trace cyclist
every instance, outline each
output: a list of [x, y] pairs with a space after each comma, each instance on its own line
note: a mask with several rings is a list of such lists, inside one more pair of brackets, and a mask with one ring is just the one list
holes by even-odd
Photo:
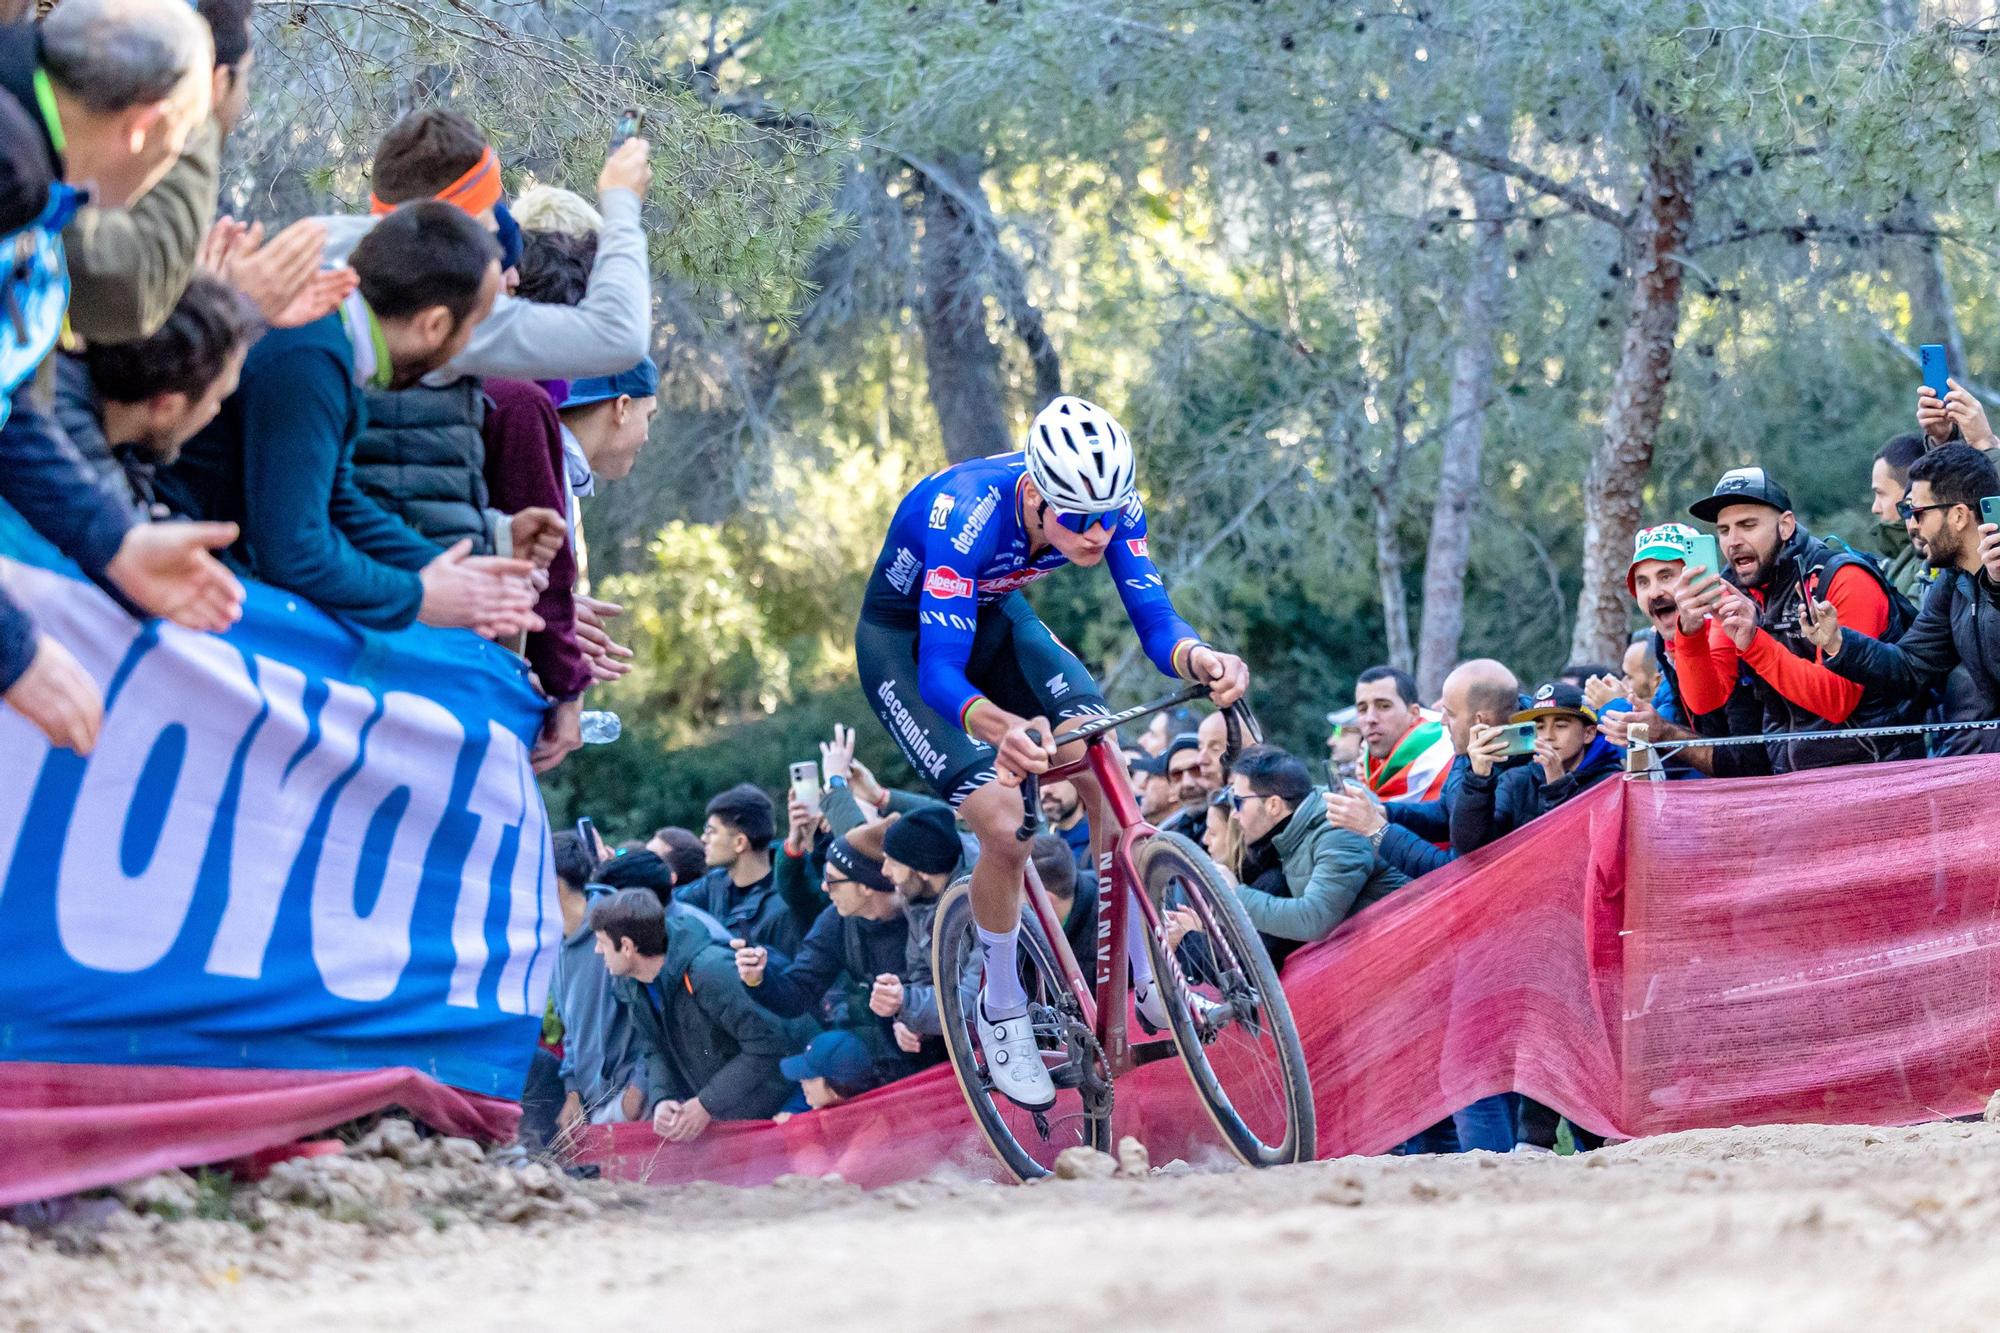
[[[1049, 742], [1056, 724], [1108, 713], [1099, 689], [1079, 660], [1039, 620], [1019, 590], [1064, 565], [1107, 565], [1149, 660], [1170, 676], [1210, 683], [1217, 706], [1229, 706], [1248, 689], [1244, 662], [1209, 645], [1176, 613], [1147, 549], [1147, 530], [1129, 435], [1107, 411], [1079, 397], [1054, 398], [1035, 418], [1023, 451], [962, 462], [926, 478], [901, 501], [868, 585], [856, 634], [858, 667], [870, 704], [912, 765], [957, 809], [981, 843], [969, 890], [986, 976], [975, 1019], [994, 1086], [1016, 1104], [1035, 1111], [1054, 1105], [1054, 1086], [1036, 1047], [1016, 962], [1024, 867], [1032, 846], [1015, 835], [1024, 818], [1019, 783], [1058, 762], [1080, 757], [1081, 745], [1060, 755]], [[1155, 1030], [1170, 1026], [1165, 1003], [1154, 984], [1142, 917], [1129, 916], [1134, 996], [1141, 1017]], [[1102, 865], [1111, 826], [1094, 779], [1087, 770], [1073, 779], [1090, 813], [1094, 855]]]

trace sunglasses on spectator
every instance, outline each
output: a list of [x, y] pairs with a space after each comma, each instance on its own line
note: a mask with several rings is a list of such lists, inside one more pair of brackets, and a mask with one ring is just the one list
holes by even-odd
[[1915, 505], [1906, 500], [1898, 503], [1897, 512], [1901, 519], [1908, 521], [1923, 513], [1935, 510], [1941, 510], [1953, 507], [1952, 503], [1940, 503], [1925, 505]]
[[1123, 512], [1123, 508], [1093, 513], [1073, 513], [1052, 507], [1058, 524], [1069, 531], [1085, 535], [1092, 527], [1101, 526], [1107, 531], [1114, 530]]

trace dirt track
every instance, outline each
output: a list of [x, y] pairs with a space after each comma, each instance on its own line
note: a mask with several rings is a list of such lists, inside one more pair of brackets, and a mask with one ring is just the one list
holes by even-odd
[[[1346, 1160], [1269, 1173], [1156, 1174], [1148, 1180], [1063, 1181], [1020, 1190], [936, 1181], [869, 1194], [835, 1183], [798, 1181], [762, 1190], [593, 1188], [594, 1215], [513, 1226], [473, 1222], [389, 1233], [296, 1210], [256, 1233], [234, 1222], [124, 1220], [80, 1249], [0, 1226], [0, 1328], [11, 1330], [479, 1330], [850, 1329], [1356, 1329], [1472, 1327], [1491, 1331], [1653, 1327], [1678, 1329], [1990, 1328], [1995, 1320], [1993, 1237], [2000, 1222], [2000, 1126], [1948, 1124], [1906, 1130], [1796, 1127], [1700, 1132], [1623, 1145], [1582, 1159], [1535, 1156]], [[993, 1281], [1021, 1256], [1039, 1275], [1030, 1296], [998, 1295]]]

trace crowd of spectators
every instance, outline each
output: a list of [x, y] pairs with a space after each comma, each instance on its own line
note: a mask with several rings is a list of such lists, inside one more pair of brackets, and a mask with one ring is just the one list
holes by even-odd
[[[582, 696], [628, 669], [606, 624], [620, 609], [589, 596], [578, 500], [630, 473], [657, 402], [642, 200], [652, 179], [646, 142], [628, 139], [603, 164], [596, 203], [541, 186], [510, 208], [498, 155], [473, 123], [446, 107], [410, 112], [377, 145], [366, 212], [291, 220], [217, 218], [222, 146], [244, 112], [255, 63], [249, 0], [64, 0], [45, 17], [0, 27], [0, 233], [17, 261], [0, 280], [0, 496], [130, 614], [218, 632], [238, 619], [248, 575], [367, 631], [421, 624], [472, 630], [523, 654], [548, 704], [534, 767], [547, 772], [578, 745]], [[1662, 779], [1701, 780], [2000, 749], [2000, 729], [1918, 727], [2000, 721], [2000, 444], [1974, 393], [1918, 391], [1917, 431], [1886, 442], [1867, 479], [1880, 531], [1860, 547], [1806, 528], [1780, 479], [1756, 465], [1730, 469], [1691, 510], [1635, 531], [1628, 583], [1640, 629], [1618, 663], [1577, 664], [1530, 689], [1501, 661], [1466, 660], [1426, 699], [1408, 671], [1387, 663], [1361, 672], [1318, 761], [1263, 744], [1231, 755], [1220, 714], [1161, 713], [1125, 754], [1144, 818], [1205, 846], [1278, 959], [1568, 802], [1628, 766], [1635, 726], [1671, 753], [1644, 766]], [[804, 1115], [943, 1059], [930, 953], [937, 901], [976, 851], [943, 803], [881, 787], [841, 728], [822, 746], [818, 792], [792, 791], [782, 813], [755, 781], [716, 794], [701, 829], [664, 828], [613, 853], [587, 821], [554, 839], [564, 933], [523, 1133], [543, 1143], [580, 1124], [645, 1120], [668, 1140], [695, 1139], [715, 1121]], [[63, 645], [0, 591], [0, 694], [55, 745], [89, 752], [103, 711], [98, 686]], [[1048, 782], [1032, 858], [1076, 953], [1093, 953], [1099, 902], [1087, 814], [1072, 784]], [[1410, 1143], [1409, 1150], [1551, 1144], [1553, 1115], [1511, 1094], [1473, 1105]]]
[[[2000, 494], [1982, 409], [1954, 385], [1941, 413], [1934, 393], [1919, 393], [1920, 435], [1898, 436], [1876, 458], [1871, 479], [1880, 552], [1809, 534], [1779, 481], [1757, 466], [1732, 469], [1687, 514], [1636, 531], [1627, 582], [1640, 628], [1618, 663], [1580, 663], [1531, 686], [1500, 660], [1470, 658], [1447, 674], [1435, 699], [1423, 699], [1409, 672], [1384, 663], [1357, 676], [1352, 708], [1334, 712], [1323, 762], [1260, 744], [1230, 754], [1222, 715], [1163, 712], [1123, 752], [1141, 815], [1207, 849], [1275, 960], [1332, 935], [1361, 911], [1546, 815], [1625, 769], [1680, 781], [1992, 749], [1995, 730], [1927, 731], [1915, 724], [2000, 721], [2000, 533], [1980, 509]], [[853, 756], [853, 732], [841, 727], [821, 749], [824, 786], [813, 803], [792, 794], [781, 839], [772, 802], [751, 783], [715, 796], [699, 844], [704, 867], [664, 865], [696, 847], [693, 833], [666, 828], [617, 857], [598, 847], [585, 868], [596, 952], [608, 961], [585, 986], [560, 973], [556, 1006], [562, 1032], [584, 1032], [540, 1094], [545, 1135], [567, 1121], [649, 1117], [664, 1137], [689, 1138], [714, 1118], [784, 1117], [850, 1097], [943, 1059], [928, 951], [934, 904], [976, 850], [941, 802], [884, 788]], [[1087, 813], [1071, 783], [1047, 781], [1039, 791], [1044, 825], [1031, 854], [1074, 953], [1094, 955], [1099, 903]], [[1585, 1149], [1597, 1140], [1526, 1097], [1507, 1093], [1472, 1104], [1403, 1145], [1401, 1152], [1552, 1149], [1562, 1133]], [[586, 951], [584, 917], [565, 889], [566, 969]], [[713, 1043], [704, 1062], [673, 1053], [696, 1030]], [[1633, 753], [1634, 725], [1645, 725], [1648, 750]], [[559, 836], [567, 865], [582, 840]], [[1168, 916], [1172, 939], [1194, 924]]]
[[[605, 628], [620, 608], [588, 597], [577, 498], [629, 472], [657, 401], [642, 199], [651, 181], [648, 144], [628, 139], [603, 164], [597, 205], [538, 186], [530, 226], [510, 212], [499, 157], [471, 121], [445, 107], [413, 111], [389, 130], [375, 150], [366, 212], [289, 220], [218, 218], [222, 146], [245, 112], [256, 62], [252, 0], [64, 0], [49, 12], [0, 26], [0, 235], [16, 262], [0, 279], [0, 497], [131, 614], [219, 632], [240, 617], [245, 575], [279, 588], [364, 631], [423, 624], [473, 630], [523, 654], [548, 705], [533, 763], [547, 772], [580, 743], [581, 699], [592, 684], [623, 676], [629, 654]], [[0, 592], [0, 695], [54, 744], [87, 754], [102, 718], [101, 691], [61, 641]]]

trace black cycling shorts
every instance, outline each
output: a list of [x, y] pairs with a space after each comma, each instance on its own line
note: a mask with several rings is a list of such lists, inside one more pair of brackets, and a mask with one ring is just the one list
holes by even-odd
[[[885, 626], [863, 618], [856, 628], [857, 664], [869, 704], [913, 768], [955, 808], [970, 792], [996, 779], [995, 748], [973, 738], [922, 700], [918, 685], [918, 627]], [[1023, 717], [1044, 716], [1057, 726], [1076, 719], [1108, 714], [1107, 706], [1089, 672], [1038, 618], [1019, 591], [980, 609], [966, 675], [997, 706]]]

